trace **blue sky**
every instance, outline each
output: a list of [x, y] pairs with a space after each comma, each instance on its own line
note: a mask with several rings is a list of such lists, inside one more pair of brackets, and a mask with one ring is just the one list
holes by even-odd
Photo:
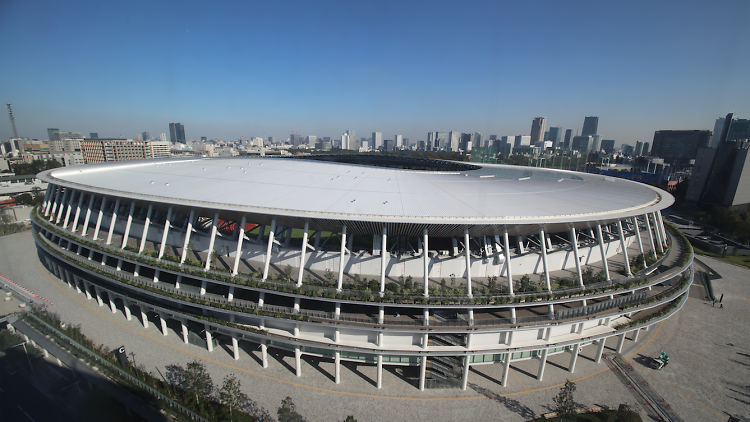
[[[489, 1], [350, 1], [128, 2], [0, 1], [0, 48], [3, 65], [0, 71], [0, 101], [12, 103], [20, 136], [46, 139], [46, 128], [133, 138], [137, 132], [168, 133], [168, 122], [183, 122], [188, 138], [213, 137], [228, 140], [265, 134], [285, 140], [294, 129], [303, 135], [339, 137], [346, 129], [356, 129], [358, 139], [379, 130], [387, 140], [400, 133], [412, 140], [425, 140], [427, 131], [448, 130], [503, 135], [529, 134], [533, 117], [547, 116], [547, 125], [580, 130], [585, 116], [599, 115], [599, 134], [623, 144], [652, 140], [655, 129], [713, 129], [714, 120], [732, 110], [742, 118], [750, 118], [750, 37], [746, 31], [750, 5], [746, 0], [705, 2]], [[12, 134], [7, 115], [0, 119], [0, 138]]]

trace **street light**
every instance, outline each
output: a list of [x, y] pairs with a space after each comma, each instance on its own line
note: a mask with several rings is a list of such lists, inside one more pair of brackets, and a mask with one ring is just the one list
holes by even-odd
[[9, 348], [10, 349], [20, 346], [23, 346], [29, 364], [32, 372], [32, 375], [35, 376], [35, 372], [32, 365], [29, 357], [28, 352], [26, 348], [26, 342], [22, 342], [22, 343], [16, 345]]

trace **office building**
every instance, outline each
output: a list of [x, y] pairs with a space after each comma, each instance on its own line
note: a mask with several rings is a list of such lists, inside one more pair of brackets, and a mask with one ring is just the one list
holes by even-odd
[[473, 146], [477, 148], [481, 147], [485, 147], [487, 145], [483, 145], [483, 137], [482, 133], [478, 132], [475, 132], [474, 135], [473, 142]]
[[648, 156], [650, 155], [649, 152], [650, 143], [649, 142], [645, 142], [643, 146], [642, 153], [643, 156]]
[[150, 137], [150, 133], [148, 132], [142, 132], [142, 140], [147, 141], [151, 140]]
[[643, 149], [643, 142], [637, 140], [634, 152], [634, 156], [637, 157], [639, 157], [643, 155], [642, 151]]
[[395, 149], [400, 149], [404, 146], [403, 143], [403, 139], [402, 135], [398, 135], [398, 134], [394, 136]]
[[571, 149], [574, 151], [578, 151], [582, 153], [586, 153], [593, 150], [594, 145], [593, 144], [593, 136], [574, 136], [572, 140], [572, 144]]
[[750, 156], [748, 147], [750, 143], [746, 140], [725, 140], [716, 147], [708, 148], [699, 148], [686, 194], [686, 200], [700, 202], [704, 204], [724, 207], [734, 210], [745, 210], [750, 208]]
[[158, 141], [167, 141], [167, 137], [166, 133], [161, 133], [160, 132]]
[[169, 123], [170, 136], [170, 140], [172, 144], [185, 144], [186, 140], [184, 126], [179, 123]]
[[54, 141], [54, 134], [59, 132], [59, 129], [57, 128], [49, 128], [47, 129], [48, 135], [48, 140], [52, 141], [53, 139]]
[[[304, 359], [331, 366], [331, 383], [349, 383], [358, 391], [368, 383], [356, 375], [363, 365], [370, 365], [375, 389], [412, 380], [420, 391], [440, 384], [465, 389], [479, 379], [472, 366], [491, 365], [496, 378], [480, 381], [496, 391], [507, 384], [511, 367], [521, 365], [541, 380], [547, 370], [573, 373], [582, 354], [606, 369], [602, 357], [606, 344], [617, 352], [632, 348], [643, 329], [651, 333], [685, 304], [693, 278], [692, 255], [682, 238], [666, 232], [660, 212], [675, 201], [669, 193], [636, 182], [590, 174], [500, 165], [384, 157], [365, 156], [328, 161], [268, 158], [159, 160], [140, 166], [149, 178], [132, 178], [132, 165], [117, 163], [44, 171], [37, 177], [50, 184], [42, 202], [31, 214], [38, 254], [42, 264], [80, 294], [80, 301], [112, 305], [108, 318], [125, 318], [136, 309], [145, 328], [154, 321], [161, 334], [181, 337], [186, 343], [203, 338], [201, 356], [232, 352], [240, 371], [261, 371], [270, 364], [282, 368], [268, 353], [291, 353], [296, 377], [306, 377]], [[668, 252], [669, 256], [648, 271], [631, 278], [631, 257]], [[341, 188], [363, 171], [378, 190]], [[299, 180], [318, 180], [313, 189], [300, 189]], [[413, 374], [407, 378], [386, 373], [384, 367]], [[573, 275], [558, 287], [560, 271]], [[239, 351], [257, 351], [258, 362]], [[259, 192], [274, 192], [273, 205]], [[363, 279], [371, 280], [365, 293], [360, 284]], [[255, 194], [241, 195], [251, 183]], [[382, 167], [402, 163], [401, 169]]]
[[99, 137], [98, 133], [93, 132], [91, 133], [90, 134], [90, 138], [97, 138]]
[[563, 145], [563, 149], [567, 151], [571, 150], [572, 129], [567, 129], [565, 132], [564, 140]]
[[473, 147], [473, 139], [472, 134], [468, 133], [462, 133], [459, 148], [464, 151], [471, 151]]
[[383, 141], [381, 132], [373, 132], [372, 135], [372, 149], [376, 150], [380, 149], [383, 145], [382, 146]]
[[86, 164], [110, 162], [113, 161], [123, 161], [155, 158], [151, 141], [138, 141], [126, 139], [101, 138], [95, 139], [86, 139], [81, 141], [81, 146], [83, 158]]
[[589, 136], [597, 134], [598, 126], [598, 117], [594, 116], [588, 116], [590, 117], [585, 117], [582, 131], [580, 136]]
[[527, 147], [531, 145], [531, 136], [525, 135], [516, 135], [514, 139], [514, 148]]
[[290, 145], [294, 146], [298, 146], [302, 144], [302, 136], [298, 134], [294, 133], [293, 133], [291, 134], [290, 135]]
[[531, 128], [530, 139], [530, 145], [536, 145], [536, 143], [544, 141], [544, 136], [546, 124], [546, 117], [538, 117], [533, 120]]
[[711, 131], [705, 130], [660, 130], [655, 132], [652, 144], [652, 149], [649, 155], [663, 158], [665, 162], [677, 170], [679, 170], [689, 165], [690, 161], [695, 159], [698, 148], [706, 148], [710, 147]]
[[602, 140], [601, 146], [601, 150], [609, 154], [615, 153], [614, 152], [614, 150], [615, 140]]
[[552, 142], [552, 148], [556, 149], [557, 148], [561, 147], [562, 131], [562, 127], [556, 126], [558, 127], [550, 127], [547, 136], [548, 140]]

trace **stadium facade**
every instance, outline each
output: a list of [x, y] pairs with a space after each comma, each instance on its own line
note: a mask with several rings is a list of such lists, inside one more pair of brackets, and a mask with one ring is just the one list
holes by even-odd
[[607, 340], [618, 351], [642, 331], [672, 315], [684, 304], [693, 275], [691, 248], [680, 235], [665, 229], [660, 211], [674, 203], [671, 195], [657, 188], [625, 180], [565, 171], [507, 166], [365, 156], [327, 156], [302, 159], [255, 158], [155, 160], [99, 164], [50, 170], [38, 175], [49, 186], [43, 203], [32, 213], [35, 237], [43, 264], [80, 293], [132, 319], [134, 311], [146, 326], [155, 321], [165, 336], [176, 331], [186, 343], [201, 344], [211, 352], [220, 341], [230, 344], [239, 360], [239, 342], [259, 343], [263, 367], [267, 367], [269, 346], [295, 355], [297, 376], [301, 376], [302, 355], [335, 361], [335, 382], [339, 383], [341, 361], [377, 366], [377, 388], [382, 388], [382, 365], [399, 365], [399, 374], [419, 388], [466, 387], [471, 365], [504, 364], [501, 385], [506, 385], [511, 361], [531, 359], [539, 360], [537, 378], [542, 380], [549, 355], [570, 354], [568, 370], [573, 373], [579, 355], [588, 345], [599, 363]]

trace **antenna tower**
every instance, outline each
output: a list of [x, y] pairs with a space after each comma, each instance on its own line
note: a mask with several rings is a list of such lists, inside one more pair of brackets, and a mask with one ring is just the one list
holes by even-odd
[[9, 114], [9, 116], [12, 127], [14, 138], [18, 138], [18, 135], [15, 123], [14, 116], [12, 111], [12, 107], [10, 103], [6, 104]]

